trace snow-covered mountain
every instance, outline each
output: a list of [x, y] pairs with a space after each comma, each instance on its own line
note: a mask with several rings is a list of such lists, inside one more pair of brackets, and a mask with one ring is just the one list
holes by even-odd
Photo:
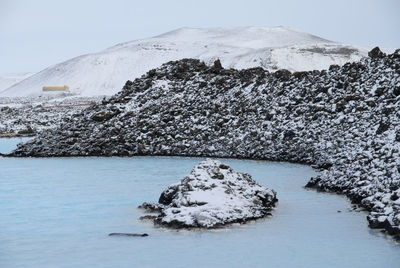
[[359, 59], [367, 54], [367, 49], [342, 44], [326, 40], [310, 34], [284, 27], [265, 28], [259, 27], [238, 27], [234, 28], [214, 28], [206, 29], [182, 28], [151, 38], [118, 44], [98, 53], [83, 55], [50, 67], [14, 85], [0, 93], [0, 96], [35, 96], [42, 95], [42, 86], [59, 86], [68, 85], [71, 92], [83, 96], [110, 95], [119, 91], [127, 80], [139, 77], [147, 71], [157, 67], [166, 62], [186, 58], [196, 58], [204, 61], [208, 64], [219, 58], [225, 68], [235, 68], [240, 69], [260, 66], [268, 70], [274, 70], [283, 68], [293, 71], [302, 71], [327, 68], [332, 64], [341, 64]]
[[14, 74], [4, 75], [0, 75], [0, 92], [21, 81], [33, 75], [35, 73], [23, 73], [19, 74]]

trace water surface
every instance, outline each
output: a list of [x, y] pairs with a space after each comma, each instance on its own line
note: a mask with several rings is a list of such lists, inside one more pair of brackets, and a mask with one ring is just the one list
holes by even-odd
[[[157, 201], [160, 193], [170, 184], [176, 182], [189, 173], [201, 158], [133, 157], [135, 158], [0, 158], [0, 267], [375, 267], [397, 267], [400, 262], [400, 246], [368, 228], [365, 213], [349, 211], [351, 205], [344, 197], [307, 190], [302, 187], [315, 172], [307, 166], [256, 161], [221, 160], [239, 171], [250, 173], [256, 181], [277, 191], [279, 202], [271, 218], [215, 231], [192, 232], [186, 231], [172, 231], [155, 227], [149, 222], [142, 222], [137, 219], [144, 213], [136, 207], [145, 201]], [[150, 237], [108, 237], [111, 232], [149, 233]]]
[[15, 149], [18, 143], [25, 142], [33, 138], [31, 137], [18, 137], [16, 138], [0, 138], [0, 153], [7, 154], [5, 153], [10, 153], [11, 151]]

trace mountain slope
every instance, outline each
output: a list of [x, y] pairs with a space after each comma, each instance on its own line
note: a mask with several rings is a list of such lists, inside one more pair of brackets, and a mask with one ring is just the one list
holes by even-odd
[[35, 73], [23, 73], [21, 74], [2, 75], [0, 77], [0, 92], [25, 79], [33, 75]]
[[48, 68], [0, 93], [0, 96], [37, 96], [42, 94], [41, 90], [42, 86], [51, 86], [68, 85], [72, 92], [83, 96], [106, 95], [116, 94], [127, 80], [140, 76], [149, 70], [169, 61], [185, 58], [197, 58], [209, 64], [219, 57], [224, 67], [240, 69], [255, 67], [262, 67], [268, 70], [274, 70], [283, 68], [293, 71], [303, 71], [317, 69], [326, 69], [332, 64], [344, 64], [345, 62], [357, 60], [366, 55], [367, 51], [351, 46], [336, 43], [299, 31], [283, 27], [268, 28], [252, 27], [238, 27], [236, 28], [221, 28], [203, 29], [183, 28], [151, 38], [119, 44], [98, 53], [80, 56]]

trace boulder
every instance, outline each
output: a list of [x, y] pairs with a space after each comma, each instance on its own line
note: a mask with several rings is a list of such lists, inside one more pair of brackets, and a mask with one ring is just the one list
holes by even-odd
[[277, 201], [276, 192], [266, 188], [256, 183], [249, 174], [236, 172], [233, 169], [217, 160], [208, 159], [195, 166], [190, 175], [184, 178], [179, 182], [168, 187], [161, 195], [158, 203], [153, 204], [145, 203], [140, 207], [152, 212], [159, 211], [159, 215], [153, 219], [155, 223], [169, 227], [176, 228], [213, 228], [232, 223], [243, 223], [247, 221], [267, 216]]
[[368, 51], [368, 56], [371, 58], [381, 58], [385, 56], [385, 54], [381, 51], [379, 47], [377, 47], [373, 48], [369, 53]]
[[377, 135], [381, 134], [389, 129], [390, 125], [390, 123], [388, 122], [381, 121], [376, 132]]
[[393, 95], [397, 96], [396, 97], [400, 95], [400, 86], [396, 86], [393, 90]]
[[221, 63], [219, 59], [218, 59], [214, 61], [213, 68], [216, 70], [222, 70], [223, 68]]
[[274, 74], [275, 77], [284, 81], [290, 80], [289, 79], [291, 75], [291, 72], [289, 70], [283, 69], [279, 69], [281, 70], [276, 71]]

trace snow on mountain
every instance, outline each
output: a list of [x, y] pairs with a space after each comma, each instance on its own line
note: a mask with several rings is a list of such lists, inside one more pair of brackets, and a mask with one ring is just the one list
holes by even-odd
[[14, 74], [4, 75], [0, 75], [0, 92], [23, 80], [33, 75], [35, 73], [23, 73], [19, 74]]
[[197, 58], [209, 64], [219, 57], [224, 68], [233, 68], [240, 69], [260, 66], [268, 70], [274, 70], [283, 68], [293, 71], [303, 71], [317, 69], [326, 69], [332, 64], [341, 64], [359, 59], [367, 54], [367, 49], [332, 42], [310, 34], [284, 27], [265, 28], [259, 27], [238, 27], [234, 28], [214, 28], [206, 29], [182, 28], [151, 38], [129, 42], [119, 44], [98, 53], [83, 55], [50, 67], [24, 80], [0, 93], [0, 96], [41, 96], [43, 86], [58, 86], [69, 85], [71, 93], [83, 96], [111, 95], [119, 91], [127, 80], [131, 80], [140, 76], [149, 70], [155, 68], [168, 61], [186, 58]]

